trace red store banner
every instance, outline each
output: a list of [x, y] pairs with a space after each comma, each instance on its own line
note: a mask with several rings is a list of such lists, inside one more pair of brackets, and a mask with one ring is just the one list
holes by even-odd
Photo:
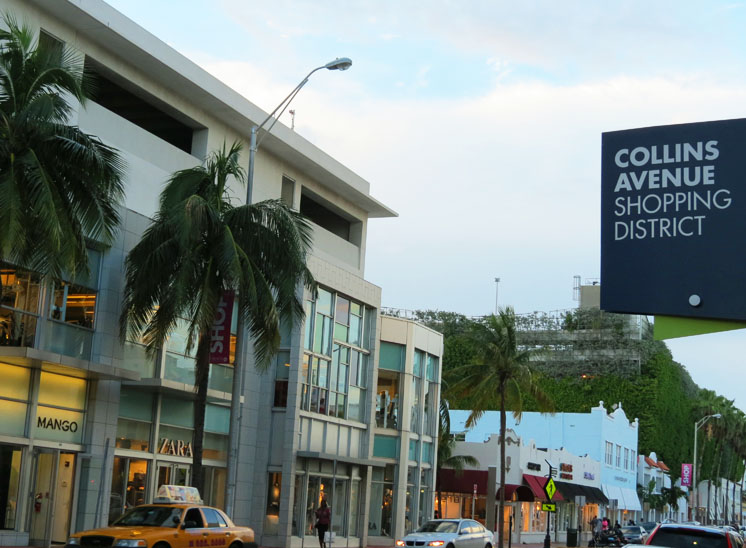
[[215, 318], [210, 334], [210, 363], [214, 363], [221, 364], [230, 363], [230, 333], [235, 292], [231, 291], [222, 291]]
[[692, 464], [682, 463], [681, 468], [681, 487], [690, 487], [692, 484]]

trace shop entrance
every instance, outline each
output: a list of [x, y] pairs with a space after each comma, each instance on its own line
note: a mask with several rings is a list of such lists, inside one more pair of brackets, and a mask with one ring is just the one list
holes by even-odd
[[120, 516], [126, 511], [146, 502], [146, 494], [148, 474], [148, 460], [116, 456], [114, 460], [109, 512], [109, 523]]
[[157, 465], [157, 472], [156, 481], [154, 487], [154, 498], [157, 493], [161, 485], [175, 485], [188, 486], [190, 479], [190, 466], [186, 464], [179, 464], [159, 462]]
[[30, 508], [29, 540], [32, 545], [43, 546], [48, 546], [53, 543], [64, 544], [69, 536], [70, 521], [74, 490], [75, 468], [75, 454], [52, 449], [35, 449], [32, 456], [32, 486]]

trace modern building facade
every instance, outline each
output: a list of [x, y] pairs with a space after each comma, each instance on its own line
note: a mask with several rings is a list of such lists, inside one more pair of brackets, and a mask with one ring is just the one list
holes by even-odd
[[[75, 112], [72, 122], [118, 149], [126, 162], [126, 195], [120, 232], [112, 247], [90, 243], [91, 275], [83, 279], [48, 280], [11, 263], [0, 264], [5, 290], [0, 305], [0, 374], [10, 382], [0, 385], [0, 516], [0, 545], [43, 545], [65, 541], [69, 533], [105, 524], [131, 506], [150, 501], [161, 484], [189, 484], [191, 468], [194, 360], [186, 351], [186, 325], [180, 325], [154, 357], [147, 354], [139, 341], [119, 342], [118, 322], [125, 258], [155, 214], [160, 187], [172, 172], [198, 165], [209, 152], [235, 140], [247, 142], [251, 126], [264, 119], [267, 114], [100, 0], [8, 0], [3, 7], [41, 31], [41, 41], [55, 41], [78, 51], [99, 83], [99, 94]], [[249, 364], [243, 393], [234, 522], [253, 527], [263, 546], [314, 546], [313, 512], [324, 497], [332, 508], [332, 529], [346, 546], [365, 546], [370, 536], [385, 544], [431, 512], [435, 460], [433, 420], [440, 383], [441, 336], [411, 322], [380, 317], [381, 289], [364, 280], [368, 220], [396, 215], [370, 195], [370, 184], [281, 123], [264, 139], [256, 157], [254, 199], [279, 198], [306, 215], [313, 227], [314, 245], [308, 264], [320, 287], [317, 295], [304, 292], [306, 322], [282, 328], [282, 348], [269, 372], [257, 373], [250, 353], [242, 358]], [[211, 364], [205, 429], [206, 503], [224, 507], [234, 350], [230, 364]], [[390, 344], [403, 349], [401, 362], [396, 364]], [[393, 400], [396, 422], [387, 421]], [[380, 376], [379, 354], [387, 356]]]

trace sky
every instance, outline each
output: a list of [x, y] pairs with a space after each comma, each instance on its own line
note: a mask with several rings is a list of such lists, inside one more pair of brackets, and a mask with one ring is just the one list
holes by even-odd
[[[600, 278], [600, 160], [602, 132], [640, 127], [745, 117], [746, 103], [746, 2], [665, 0], [612, 2], [582, 1], [431, 0], [427, 2], [378, 0], [107, 0], [114, 7], [268, 112], [312, 69], [340, 56], [354, 60], [348, 72], [317, 71], [294, 101], [295, 131], [370, 182], [372, 195], [400, 214], [397, 218], [369, 221], [365, 278], [383, 288], [383, 306], [405, 309], [440, 309], [478, 316], [492, 312], [496, 304], [514, 307], [517, 313], [574, 309], [573, 278], [577, 274], [586, 283]], [[668, 341], [668, 346], [700, 386], [718, 391], [746, 411], [746, 395], [740, 383], [746, 334], [743, 330]], [[644, 284], [645, 264], [638, 271]], [[289, 113], [280, 120], [290, 126]]]

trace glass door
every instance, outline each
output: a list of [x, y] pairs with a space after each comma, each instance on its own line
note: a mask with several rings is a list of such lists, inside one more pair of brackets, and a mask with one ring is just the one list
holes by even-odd
[[45, 449], [36, 449], [33, 454], [32, 469], [32, 478], [31, 507], [29, 531], [29, 537], [31, 545], [40, 545], [47, 546], [53, 543], [65, 543], [68, 537], [74, 489], [75, 471], [75, 454]]
[[153, 498], [157, 497], [157, 492], [161, 485], [175, 485], [188, 486], [190, 481], [190, 466], [185, 464], [179, 464], [159, 462], [157, 465], [157, 473], [156, 480], [154, 484], [154, 491]]
[[142, 504], [146, 502], [148, 470], [148, 461], [144, 459], [136, 459], [124, 457], [115, 457], [113, 470], [109, 512], [109, 523], [131, 508]]

